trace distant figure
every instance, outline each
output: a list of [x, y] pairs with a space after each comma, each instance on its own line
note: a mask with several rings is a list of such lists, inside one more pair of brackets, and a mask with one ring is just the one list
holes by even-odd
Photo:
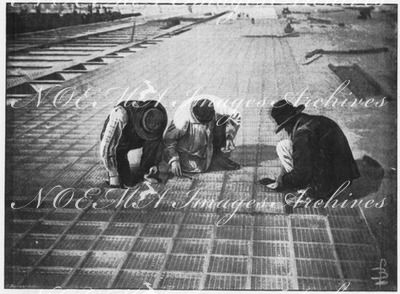
[[27, 15], [29, 12], [29, 8], [25, 5], [26, 6], [22, 6], [20, 9], [20, 10], [19, 14], [22, 15]]
[[361, 19], [366, 20], [368, 18], [372, 19], [371, 15], [371, 11], [375, 8], [373, 7], [365, 7], [367, 8], [362, 8], [359, 10], [360, 16], [359, 14], [358, 19]]
[[[158, 177], [159, 173], [158, 169], [158, 165], [161, 160], [162, 150], [162, 136], [167, 124], [167, 115], [164, 107], [156, 101], [152, 100], [146, 101], [126, 101], [121, 103], [112, 109], [104, 124], [100, 139], [100, 156], [107, 171], [109, 176], [109, 183], [110, 187], [114, 187], [123, 188], [135, 185], [144, 179], [150, 181], [161, 181]], [[131, 174], [129, 161], [128, 160], [128, 151], [139, 148], [143, 148], [143, 153], [140, 162], [140, 166], [137, 174]]]
[[164, 136], [164, 142], [165, 146], [164, 157], [167, 162], [171, 167], [172, 173], [177, 176], [183, 176], [182, 172], [196, 173], [207, 171], [211, 165], [224, 170], [236, 170], [241, 166], [228, 158], [231, 151], [236, 148], [233, 142], [241, 122], [241, 116], [239, 112], [226, 105], [222, 99], [215, 97], [211, 97], [207, 99], [203, 99], [195, 97], [188, 100], [178, 107], [173, 119]]
[[86, 14], [84, 13], [82, 13], [81, 16], [82, 23], [85, 24], [88, 22], [88, 18]]
[[288, 34], [288, 33], [292, 33], [294, 30], [289, 22], [284, 29], [284, 32]]
[[251, 18], [251, 23], [254, 24], [255, 24], [255, 19], [253, 18]]
[[324, 116], [309, 115], [301, 112], [305, 109], [305, 105], [294, 106], [286, 100], [280, 100], [273, 105], [271, 115], [278, 125], [276, 134], [284, 128], [291, 138], [282, 141], [277, 144], [277, 152], [283, 168], [275, 181], [272, 185], [268, 178], [260, 180], [260, 184], [265, 184], [272, 189], [284, 188], [298, 190], [297, 195], [289, 194], [293, 198], [284, 200], [290, 205], [294, 204], [299, 207], [307, 203], [306, 198], [313, 200], [321, 199], [328, 200], [338, 188], [346, 182], [351, 182], [360, 177], [358, 167], [354, 159], [346, 137], [336, 122]]
[[288, 9], [290, 8], [285, 7], [287, 8], [283, 8], [282, 13], [283, 14], [287, 15], [285, 14], [291, 14], [290, 10]]

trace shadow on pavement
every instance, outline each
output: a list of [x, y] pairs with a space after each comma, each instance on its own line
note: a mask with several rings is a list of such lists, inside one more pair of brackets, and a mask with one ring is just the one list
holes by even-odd
[[382, 166], [378, 162], [372, 158], [366, 155], [361, 159], [356, 160], [359, 170], [361, 177], [353, 182], [352, 186], [349, 188], [353, 194], [351, 199], [356, 199], [363, 198], [373, 193], [378, 191], [381, 185], [384, 175], [384, 170]]

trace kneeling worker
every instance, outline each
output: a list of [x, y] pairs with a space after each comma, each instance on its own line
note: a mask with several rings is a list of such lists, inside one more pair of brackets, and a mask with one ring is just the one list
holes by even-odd
[[[278, 143], [277, 148], [277, 152], [283, 167], [281, 174], [278, 176], [275, 183], [267, 186], [272, 189], [302, 189], [293, 197], [289, 200], [285, 199], [289, 205], [295, 204], [298, 207], [307, 203], [306, 199], [313, 200], [321, 199], [328, 200], [347, 180], [351, 184], [353, 180], [359, 178], [360, 174], [347, 140], [343, 132], [336, 122], [326, 117], [322, 116], [308, 115], [301, 112], [306, 108], [303, 104], [295, 108], [289, 101], [281, 100], [274, 104], [271, 111], [271, 115], [278, 125], [275, 133], [279, 133], [284, 128], [290, 137], [290, 140], [284, 140]], [[260, 181], [263, 184], [267, 184], [267, 178]]]
[[222, 99], [215, 97], [205, 99], [191, 98], [178, 107], [173, 119], [164, 136], [165, 152], [165, 159], [170, 166], [173, 174], [177, 176], [182, 176], [182, 172], [195, 173], [208, 171], [211, 165], [215, 169], [232, 170], [240, 169], [240, 165], [234, 162], [228, 158], [230, 152], [236, 148], [233, 141], [240, 126], [241, 121], [241, 117], [240, 113], [223, 103]]
[[[100, 156], [109, 175], [109, 183], [111, 187], [118, 187], [122, 188], [132, 186], [145, 179], [151, 182], [161, 181], [158, 177], [159, 173], [158, 169], [158, 165], [161, 160], [162, 150], [162, 137], [168, 121], [165, 108], [156, 101], [150, 100], [148, 101], [129, 101], [123, 102], [113, 108], [104, 125], [101, 135], [100, 152]], [[135, 174], [131, 173], [128, 157], [128, 151], [139, 148], [143, 148], [139, 169]]]

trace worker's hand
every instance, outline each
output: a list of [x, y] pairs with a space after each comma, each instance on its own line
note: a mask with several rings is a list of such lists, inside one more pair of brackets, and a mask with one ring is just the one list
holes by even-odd
[[277, 182], [273, 182], [275, 183], [268, 184], [267, 187], [270, 189], [274, 190], [278, 189], [279, 185]]
[[226, 139], [226, 144], [225, 148], [221, 148], [221, 151], [225, 153], [228, 153], [234, 150], [235, 150], [235, 146], [232, 139]]
[[158, 170], [157, 166], [152, 166], [149, 170], [148, 175], [156, 174], [158, 171]]
[[172, 173], [176, 176], [182, 176], [182, 173], [180, 164], [179, 160], [178, 160], [171, 162], [171, 169]]

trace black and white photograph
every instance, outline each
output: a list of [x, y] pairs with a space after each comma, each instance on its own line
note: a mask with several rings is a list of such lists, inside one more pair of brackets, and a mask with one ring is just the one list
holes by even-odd
[[264, 293], [268, 291], [322, 292], [397, 292], [397, 87], [398, 5], [396, 1], [236, 1], [52, 1], [34, 2], [12, 1], [2, 4], [5, 63], [2, 150], [3, 214], [3, 292], [27, 291], [38, 293], [44, 290], [73, 293], [78, 290], [159, 293], [178, 291], [182, 293]]

